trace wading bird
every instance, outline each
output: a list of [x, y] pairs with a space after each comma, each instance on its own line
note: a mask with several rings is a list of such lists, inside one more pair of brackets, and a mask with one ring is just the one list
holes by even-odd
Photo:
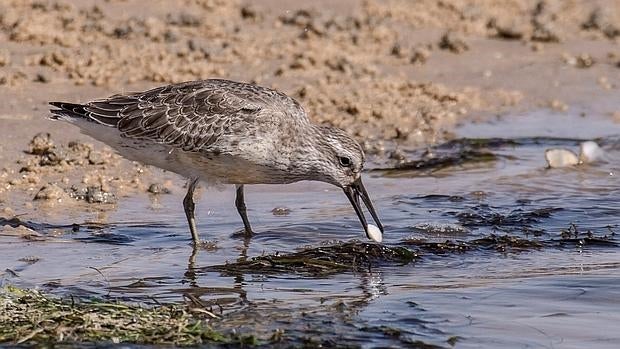
[[[359, 144], [340, 129], [312, 124], [300, 104], [292, 98], [275, 90], [251, 84], [219, 79], [211, 79], [168, 85], [137, 93], [119, 94], [103, 99], [81, 104], [51, 101], [53, 118], [67, 121], [79, 127], [83, 133], [109, 145], [125, 158], [174, 172], [189, 179], [188, 190], [183, 202], [186, 215], [194, 244], [199, 242], [194, 213], [195, 208], [193, 193], [199, 181], [234, 184], [236, 188], [236, 206], [243, 222], [246, 234], [252, 234], [244, 200], [244, 184], [282, 184], [305, 180], [323, 181], [342, 188], [352, 205], [368, 237], [376, 241], [382, 241], [383, 228], [361, 180], [361, 173], [364, 162], [364, 153]], [[359, 199], [369, 211], [378, 227], [367, 224]]]

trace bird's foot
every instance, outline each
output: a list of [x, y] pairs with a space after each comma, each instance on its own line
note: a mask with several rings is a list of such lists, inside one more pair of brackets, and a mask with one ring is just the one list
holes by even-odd
[[254, 236], [256, 234], [250, 229], [244, 229], [246, 228], [235, 231], [232, 235], [233, 238], [249, 238]]

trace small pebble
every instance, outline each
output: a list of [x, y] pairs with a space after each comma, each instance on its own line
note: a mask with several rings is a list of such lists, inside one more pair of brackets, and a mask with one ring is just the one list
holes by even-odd
[[42, 73], [37, 73], [34, 80], [35, 82], [44, 83], [49, 83], [50, 81], [50, 79], [46, 74]]
[[51, 135], [48, 133], [42, 132], [35, 135], [32, 139], [29, 144], [29, 148], [28, 153], [35, 155], [43, 155], [47, 153], [51, 149], [55, 146], [51, 139]]
[[156, 183], [154, 183], [150, 185], [147, 191], [152, 194], [156, 195], [163, 194], [170, 194], [170, 190], [167, 188], [162, 184]]
[[96, 186], [91, 186], [83, 188], [78, 188], [73, 186], [68, 194], [72, 197], [77, 200], [81, 200], [85, 201], [89, 203], [97, 203], [112, 204], [116, 203], [116, 197], [111, 193], [105, 191], [101, 188]]
[[35, 195], [33, 200], [51, 201], [58, 202], [62, 202], [67, 196], [64, 190], [56, 184], [50, 183], [40, 188], [40, 189]]
[[99, 165], [104, 164], [106, 163], [105, 159], [101, 153], [99, 152], [94, 151], [90, 151], [88, 155], [88, 158], [89, 164], [94, 165]]
[[113, 203], [116, 201], [114, 195], [106, 192], [102, 190], [98, 187], [92, 186], [87, 188], [86, 197], [86, 201], [89, 203]]
[[25, 262], [29, 264], [33, 264], [39, 261], [40, 259], [39, 257], [35, 256], [27, 256], [19, 259], [19, 261]]
[[442, 49], [451, 51], [451, 52], [459, 54], [469, 50], [469, 46], [461, 35], [453, 31], [448, 31], [442, 36], [439, 44], [439, 48]]
[[274, 216], [285, 216], [289, 215], [291, 211], [289, 208], [283, 207], [276, 207], [271, 211]]

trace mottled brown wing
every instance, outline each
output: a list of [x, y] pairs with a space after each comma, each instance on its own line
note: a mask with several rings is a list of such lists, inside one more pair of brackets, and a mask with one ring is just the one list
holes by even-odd
[[116, 95], [106, 99], [89, 103], [84, 108], [90, 118], [103, 124], [114, 125], [127, 137], [152, 140], [157, 142], [176, 146], [188, 151], [195, 151], [203, 149], [214, 143], [223, 135], [250, 123], [257, 114], [267, 105], [253, 94], [244, 94], [242, 89], [205, 81], [198, 81], [156, 88], [145, 92], [125, 95]]

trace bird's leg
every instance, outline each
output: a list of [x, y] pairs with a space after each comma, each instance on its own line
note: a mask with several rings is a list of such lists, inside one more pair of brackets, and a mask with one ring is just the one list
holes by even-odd
[[244, 225], [245, 231], [245, 236], [250, 236], [253, 234], [247, 215], [247, 211], [244, 199], [244, 185], [236, 185], [236, 198], [235, 203], [238, 211], [242, 219]]
[[193, 198], [194, 191], [198, 182], [198, 178], [191, 178], [188, 185], [188, 190], [183, 202], [185, 212], [188, 222], [194, 245], [199, 244], [199, 237], [197, 231], [194, 214], [195, 204]]

